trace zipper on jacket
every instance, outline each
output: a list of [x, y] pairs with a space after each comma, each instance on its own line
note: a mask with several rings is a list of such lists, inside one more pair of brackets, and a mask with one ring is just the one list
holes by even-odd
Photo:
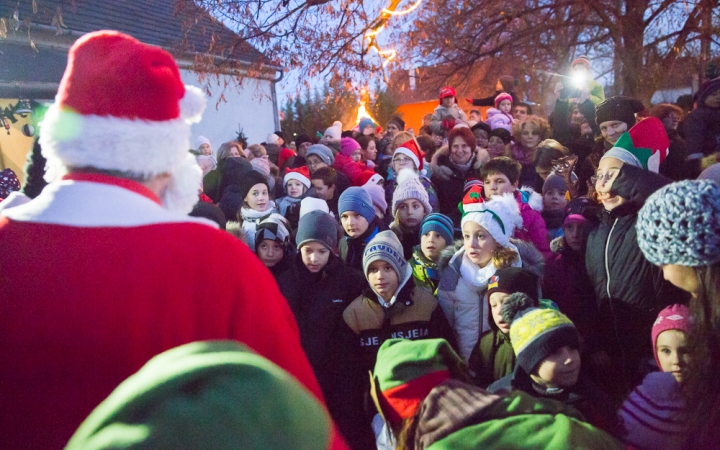
[[605, 267], [607, 280], [606, 287], [606, 291], [609, 299], [611, 298], [610, 287], [610, 275], [608, 257], [608, 251], [612, 234], [617, 223], [620, 218], [616, 218], [612, 226], [607, 239], [605, 249]]

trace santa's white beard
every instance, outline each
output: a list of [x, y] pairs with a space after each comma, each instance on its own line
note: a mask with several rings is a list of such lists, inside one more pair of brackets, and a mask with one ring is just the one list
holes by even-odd
[[203, 174], [193, 155], [188, 153], [187, 157], [183, 163], [170, 172], [171, 178], [169, 183], [161, 198], [162, 205], [167, 209], [187, 215], [192, 211], [194, 205], [198, 203]]

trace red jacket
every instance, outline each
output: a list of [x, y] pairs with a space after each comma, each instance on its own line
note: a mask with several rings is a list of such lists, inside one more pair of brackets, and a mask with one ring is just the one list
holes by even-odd
[[150, 358], [168, 349], [197, 340], [228, 339], [238, 340], [291, 373], [322, 401], [320, 390], [300, 345], [297, 325], [271, 274], [244, 244], [230, 235], [213, 228], [207, 220], [188, 217], [162, 208], [154, 194], [141, 185], [125, 181], [122, 188], [111, 177], [95, 176], [95, 182], [66, 180], [48, 185], [34, 201], [0, 212], [0, 413], [0, 440], [5, 448], [62, 448], [81, 422], [121, 382], [142, 367]]

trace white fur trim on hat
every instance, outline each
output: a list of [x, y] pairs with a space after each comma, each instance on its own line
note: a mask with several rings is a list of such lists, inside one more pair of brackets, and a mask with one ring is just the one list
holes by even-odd
[[375, 174], [371, 176], [368, 180], [363, 186], [370, 184], [374, 184], [378, 185], [381, 181], [384, 181], [384, 179], [380, 174], [376, 173]]
[[[500, 196], [493, 196], [490, 200], [483, 203], [474, 204], [466, 206], [466, 211], [470, 208], [474, 208], [465, 214], [461, 221], [461, 228], [469, 221], [475, 222], [488, 231], [498, 244], [504, 247], [508, 247], [510, 243], [509, 239], [513, 235], [515, 228], [522, 228], [522, 219], [517, 202], [512, 193], [507, 193]], [[497, 220], [498, 217], [502, 223], [502, 227]]]
[[184, 214], [189, 214], [192, 210], [194, 206], [199, 200], [199, 194], [203, 175], [201, 170], [192, 154], [186, 153], [186, 157], [184, 161], [170, 172], [171, 177], [168, 185], [161, 199], [163, 205], [166, 209]]
[[271, 133], [267, 136], [266, 141], [266, 143], [269, 144], [273, 144], [277, 145], [279, 141], [279, 136], [273, 133]]
[[302, 183], [305, 187], [309, 189], [311, 185], [311, 181], [305, 176], [298, 172], [287, 172], [285, 176], [284, 175], [283, 185], [286, 186], [289, 180], [296, 180]]
[[206, 97], [200, 88], [189, 85], [185, 85], [185, 94], [180, 101], [180, 118], [189, 123], [198, 123], [201, 119], [206, 106]]
[[394, 158], [395, 154], [400, 153], [411, 158], [413, 162], [415, 165], [415, 169], [418, 170], [420, 166], [420, 162], [418, 156], [413, 152], [409, 149], [404, 147], [397, 147], [393, 154]]

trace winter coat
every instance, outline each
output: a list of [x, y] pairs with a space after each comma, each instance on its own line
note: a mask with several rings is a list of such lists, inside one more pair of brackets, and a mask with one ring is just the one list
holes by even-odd
[[548, 233], [544, 221], [541, 214], [543, 206], [542, 196], [529, 187], [524, 187], [514, 193], [520, 209], [520, 213], [523, 220], [523, 225], [521, 229], [516, 229], [513, 236], [517, 239], [523, 240], [532, 243], [539, 252], [546, 258], [552, 257], [552, 253], [549, 247], [549, 242], [547, 238]]
[[419, 226], [414, 230], [407, 229], [398, 223], [393, 221], [389, 228], [397, 236], [401, 243], [403, 248], [403, 256], [405, 260], [410, 260], [413, 256], [413, 252], [415, 247], [420, 245], [420, 228]]
[[485, 390], [454, 379], [449, 379], [433, 388], [420, 405], [414, 433], [414, 448], [428, 450], [472, 450], [488, 448], [506, 449], [517, 448], [540, 450], [592, 449], [597, 450], [619, 450], [624, 447], [608, 434], [584, 422], [584, 417], [573, 408], [558, 402], [539, 399], [520, 391], [504, 395], [490, 394]]
[[564, 236], [551, 241], [552, 256], [546, 260], [545, 273], [542, 283], [543, 296], [555, 302], [560, 310], [574, 323], [581, 338], [583, 353], [591, 353], [597, 348], [597, 333], [595, 319], [597, 315], [597, 307], [595, 293], [585, 265], [585, 253], [573, 251], [565, 242]]
[[558, 238], [563, 236], [562, 224], [564, 219], [564, 210], [543, 210], [541, 214], [545, 223], [548, 234], [547, 235], [550, 242], [554, 239]]
[[660, 164], [659, 173], [664, 176], [674, 181], [679, 181], [687, 179], [695, 179], [698, 174], [693, 174], [689, 167], [687, 167], [687, 149], [685, 141], [676, 130], [672, 130], [667, 133], [670, 143], [668, 154], [664, 161]]
[[[438, 212], [440, 208], [440, 205], [435, 185], [428, 178], [423, 175], [420, 175], [420, 181], [428, 194], [430, 206], [432, 207], [432, 212]], [[398, 185], [396, 177], [393, 177], [385, 182], [383, 186], [385, 191], [385, 197], [388, 207], [384, 215], [389, 218], [393, 218], [392, 211], [392, 207], [393, 195]]]
[[426, 289], [429, 292], [436, 296], [439, 284], [440, 276], [440, 269], [438, 268], [438, 264], [426, 258], [418, 245], [414, 249], [409, 262], [413, 272], [413, 280], [416, 286]]
[[516, 359], [509, 335], [499, 330], [493, 320], [489, 318], [489, 325], [492, 329], [483, 334], [472, 352], [468, 363], [468, 367], [473, 374], [475, 384], [481, 387], [485, 388], [494, 382], [512, 373]]
[[673, 303], [687, 303], [688, 295], [663, 279], [662, 269], [647, 261], [638, 247], [635, 226], [638, 212], [650, 194], [669, 183], [667, 179], [649, 171], [625, 164], [620, 170], [612, 185], [612, 191], [623, 198], [625, 202], [611, 211], [602, 210], [600, 214], [600, 224], [590, 230], [585, 259], [586, 267], [598, 301], [598, 328], [602, 331], [603, 345], [613, 362], [613, 370], [618, 376], [614, 384], [627, 390], [638, 384], [648, 369], [641, 369], [647, 359], [652, 359], [653, 352], [648, 337], [657, 314], [666, 306]]
[[503, 128], [510, 132], [512, 131], [511, 129], [513, 121], [512, 115], [503, 112], [495, 108], [490, 108], [487, 112], [487, 120], [484, 122], [492, 128], [490, 129]]
[[607, 395], [581, 373], [578, 378], [577, 382], [573, 387], [564, 389], [559, 392], [554, 392], [534, 382], [530, 376], [518, 365], [512, 373], [493, 383], [488, 387], [488, 391], [492, 393], [522, 391], [534, 397], [549, 400], [555, 400], [578, 410], [590, 424], [612, 434], [617, 434], [618, 428], [617, 424], [616, 409]]
[[697, 108], [690, 112], [683, 122], [684, 126], [685, 143], [688, 150], [688, 155], [691, 159], [698, 158], [720, 152], [720, 108], [709, 108], [703, 104], [699, 104]]
[[447, 108], [439, 104], [434, 110], [433, 114], [431, 118], [431, 125], [436, 124], [440, 125], [445, 118], [452, 117], [457, 120], [460, 120], [466, 123], [469, 121], [465, 113], [457, 104], [453, 104], [451, 107]]
[[368, 242], [379, 232], [387, 230], [387, 227], [379, 218], [375, 217], [364, 234], [356, 238], [351, 238], [346, 235], [339, 241], [338, 248], [340, 258], [350, 267], [363, 271], [362, 263], [363, 257], [363, 253]]
[[354, 347], [360, 356], [365, 373], [374, 369], [378, 349], [386, 339], [403, 338], [411, 340], [441, 338], [446, 339], [455, 348], [453, 334], [442, 309], [438, 305], [438, 301], [432, 294], [421, 288], [417, 288], [409, 278], [403, 287], [401, 286], [395, 302], [389, 307], [381, 305], [376, 295], [369, 287], [347, 307], [343, 314], [344, 321], [356, 337], [357, 346]]
[[516, 143], [511, 146], [511, 158], [517, 161], [521, 164], [521, 171], [518, 184], [521, 186], [532, 186], [535, 184], [537, 176], [533, 162], [533, 157], [535, 150], [529, 150], [523, 147], [520, 144]]
[[278, 279], [278, 287], [290, 306], [298, 326], [301, 346], [314, 371], [331, 415], [341, 432], [353, 448], [365, 448], [360, 443], [372, 443], [372, 434], [364, 421], [362, 393], [365, 379], [364, 374], [352, 361], [347, 352], [348, 338], [342, 318], [344, 310], [365, 287], [367, 283], [361, 273], [346, 266], [338, 257], [331, 255], [327, 265], [318, 273], [311, 273], [302, 262], [301, 256], [297, 255], [292, 262], [291, 268]]
[[[441, 258], [438, 265], [441, 270], [440, 281], [438, 289], [438, 300], [455, 334], [458, 344], [459, 355], [467, 362], [482, 333], [489, 331], [490, 311], [486, 297], [487, 285], [477, 286], [460, 275], [464, 252], [462, 241], [457, 241], [455, 246], [448, 246], [441, 254]], [[530, 243], [511, 238], [510, 242], [517, 247], [520, 257], [522, 266], [534, 272], [537, 276], [542, 276], [544, 265], [544, 258]], [[487, 277], [493, 276], [492, 272]]]
[[451, 162], [449, 156], [449, 150], [447, 146], [443, 146], [436, 153], [431, 164], [433, 174], [432, 179], [434, 186], [436, 186], [440, 213], [447, 215], [452, 220], [454, 225], [459, 228], [461, 218], [461, 214], [458, 208], [458, 204], [461, 203], [464, 193], [464, 185], [468, 178], [480, 178], [480, 172], [484, 164], [490, 159], [489, 155], [485, 149], [477, 149], [468, 171], [463, 173], [460, 169]]

